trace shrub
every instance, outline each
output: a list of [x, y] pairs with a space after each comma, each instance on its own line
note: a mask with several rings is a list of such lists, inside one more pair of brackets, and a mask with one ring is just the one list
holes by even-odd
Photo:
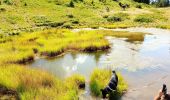
[[20, 16], [18, 16], [12, 15], [14, 16], [10, 16], [6, 17], [7, 22], [11, 23], [12, 24], [16, 24], [23, 20]]
[[73, 18], [75, 17], [71, 14], [67, 15], [68, 18]]
[[24, 5], [25, 6], [29, 5], [25, 2]]
[[[72, 76], [67, 78], [65, 81], [65, 82], [68, 86], [70, 88], [81, 88], [82, 85], [86, 86], [85, 85], [85, 78], [82, 76], [78, 74], [76, 74], [72, 75]], [[85, 87], [84, 86], [84, 88], [85, 88]]]
[[152, 17], [150, 16], [143, 15], [139, 15], [133, 20], [136, 22], [140, 22], [144, 23], [142, 22], [149, 23], [154, 21]]
[[33, 23], [39, 24], [39, 23], [43, 24], [51, 22], [50, 21], [46, 16], [40, 15], [39, 16], [35, 16], [31, 19], [35, 22]]
[[79, 24], [79, 20], [73, 20], [72, 23], [75, 24]]
[[61, 27], [66, 28], [72, 29], [70, 28], [72, 28], [72, 24], [70, 23], [66, 23]]
[[74, 9], [75, 6], [73, 1], [71, 0], [68, 6], [69, 7], [73, 7]]
[[[100, 89], [102, 89], [106, 86], [107, 86], [108, 83], [112, 74], [113, 73], [109, 70], [99, 69], [95, 69], [92, 73], [90, 79], [90, 89], [93, 95], [97, 96], [101, 96], [102, 95]], [[111, 93], [109, 97], [112, 98], [117, 97], [115, 96], [119, 96], [119, 97], [123, 95], [123, 94], [127, 89], [127, 84], [120, 73], [116, 73], [118, 74], [119, 81], [118, 85], [117, 90], [116, 92]]]
[[108, 18], [109, 16], [108, 15], [104, 15], [103, 18]]
[[55, 0], [55, 4], [57, 5], [61, 5], [66, 3], [65, 0]]
[[44, 26], [57, 27], [61, 26], [66, 22], [48, 22], [50, 23], [41, 24]]
[[85, 0], [72, 0], [75, 2], [83, 2]]
[[3, 2], [9, 5], [12, 5], [13, 4], [13, 0], [4, 0]]
[[136, 8], [142, 9], [142, 6], [140, 5], [136, 5]]
[[129, 14], [125, 13], [117, 13], [112, 16], [110, 17], [107, 17], [107, 21], [112, 22], [118, 22], [123, 21], [127, 19], [129, 19]]
[[111, 16], [113, 17], [109, 17], [108, 16], [107, 21], [112, 22], [118, 22], [123, 20], [121, 18], [116, 16]]
[[6, 11], [6, 8], [4, 7], [0, 7], [0, 12], [2, 12]]

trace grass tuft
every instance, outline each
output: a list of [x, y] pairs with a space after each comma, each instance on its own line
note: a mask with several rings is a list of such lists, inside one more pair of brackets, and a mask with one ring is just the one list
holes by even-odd
[[[7, 89], [2, 94], [7, 96], [9, 95], [7, 91], [14, 91], [9, 93], [14, 93], [10, 95], [17, 95], [15, 98], [18, 97], [23, 100], [31, 100], [35, 99], [38, 100], [42, 100], [46, 99], [47, 100], [52, 99], [67, 100], [78, 99], [78, 90], [79, 86], [78, 85], [85, 82], [85, 80], [83, 76], [78, 75], [74, 75], [67, 79], [63, 82], [57, 78], [51, 75], [46, 72], [34, 69], [31, 69], [25, 66], [17, 65], [13, 64], [11, 65], [7, 64], [9, 65], [1, 65], [0, 72], [0, 89], [2, 90], [2, 88]], [[2, 91], [0, 91], [0, 95], [1, 93]], [[1, 96], [0, 98], [1, 100]]]
[[[109, 70], [99, 69], [95, 69], [92, 73], [91, 77], [90, 78], [90, 89], [93, 95], [97, 96], [101, 96], [102, 95], [100, 89], [106, 88], [104, 87], [107, 86], [108, 83], [112, 74], [113, 73]], [[119, 81], [118, 85], [117, 90], [116, 92], [111, 93], [109, 97], [112, 98], [114, 98], [118, 96], [118, 97], [122, 96], [127, 89], [127, 87], [128, 87], [126, 82], [125, 81], [123, 77], [120, 73], [116, 73], [118, 74]]]

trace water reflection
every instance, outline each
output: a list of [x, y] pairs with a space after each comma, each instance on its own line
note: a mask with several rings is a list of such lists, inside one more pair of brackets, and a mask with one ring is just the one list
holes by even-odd
[[147, 35], [146, 34], [143, 42], [127, 42], [126, 39], [117, 38], [111, 37], [107, 37], [107, 38], [110, 42], [112, 46], [111, 50], [109, 52], [105, 53], [103, 52], [90, 54], [82, 53], [68, 53], [65, 55], [61, 57], [56, 57], [58, 58], [50, 60], [44, 59], [38, 59], [33, 63], [31, 65], [32, 67], [36, 67], [47, 70], [48, 71], [56, 75], [61, 78], [64, 78], [74, 73], [79, 73], [87, 77], [88, 80], [89, 76], [93, 69], [97, 67], [102, 68], [110, 68], [115, 69], [121, 71], [126, 80], [128, 81], [129, 85], [129, 89], [128, 93], [121, 99], [128, 100], [152, 100], [154, 95], [161, 87], [163, 83], [170, 84], [170, 66], [170, 31], [166, 30], [151, 28], [130, 28], [128, 29], [116, 29], [116, 31], [122, 31], [141, 32], [152, 33]]
[[99, 59], [100, 59], [102, 55], [106, 55], [108, 53], [106, 52], [101, 52], [86, 54], [88, 53], [73, 53], [75, 52], [71, 53], [71, 52], [63, 56], [55, 58], [56, 59], [38, 59], [33, 63], [31, 65], [32, 67], [36, 67], [49, 71], [62, 79], [63, 78], [67, 77], [74, 73], [78, 73], [83, 74], [83, 75], [88, 77], [90, 72], [96, 67], [98, 66]]

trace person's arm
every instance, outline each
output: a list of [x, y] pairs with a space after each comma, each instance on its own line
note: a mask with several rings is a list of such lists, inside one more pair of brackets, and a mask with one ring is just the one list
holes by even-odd
[[164, 93], [160, 90], [157, 96], [155, 96], [154, 100], [161, 100], [161, 97], [163, 94]]

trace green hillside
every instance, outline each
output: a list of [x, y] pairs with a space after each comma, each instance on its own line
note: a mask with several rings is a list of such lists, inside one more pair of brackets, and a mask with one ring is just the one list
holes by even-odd
[[[167, 18], [164, 17], [160, 14], [164, 14], [161, 11], [150, 6], [145, 4], [137, 3], [132, 0], [119, 0], [119, 2], [115, 0], [98, 1], [98, 0], [64, 0], [22, 0], [1, 0], [0, 11], [0, 33], [13, 33], [23, 31], [31, 31], [36, 29], [40, 29], [48, 27], [53, 28], [57, 27], [60, 28], [72, 28], [91, 27], [106, 26], [114, 28], [117, 27], [124, 27], [135, 26], [143, 24], [145, 25], [145, 23], [142, 23], [134, 22], [135, 17], [142, 14], [147, 14], [151, 15], [150, 17], [155, 14], [157, 14], [157, 15], [155, 19], [160, 19], [161, 16], [161, 22], [167, 22]], [[124, 12], [118, 3], [120, 2], [124, 4], [128, 4], [130, 7], [125, 10]], [[153, 21], [150, 26], [154, 26], [157, 21]], [[166, 26], [166, 23], [162, 23], [163, 25], [165, 24]], [[117, 18], [120, 20], [115, 20]], [[71, 5], [70, 3], [72, 3], [72, 7]]]

